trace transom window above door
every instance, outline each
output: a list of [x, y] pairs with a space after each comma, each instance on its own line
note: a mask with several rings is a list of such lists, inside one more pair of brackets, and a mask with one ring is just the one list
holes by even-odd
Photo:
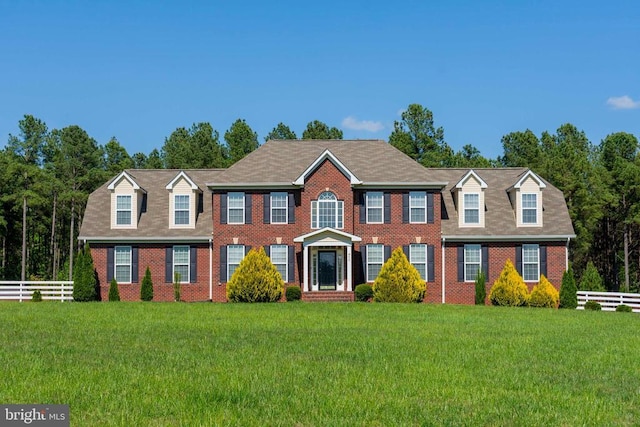
[[311, 202], [311, 228], [325, 228], [325, 227], [341, 229], [343, 228], [344, 208], [344, 201], [338, 200], [334, 193], [330, 192], [324, 192], [319, 195], [318, 199]]

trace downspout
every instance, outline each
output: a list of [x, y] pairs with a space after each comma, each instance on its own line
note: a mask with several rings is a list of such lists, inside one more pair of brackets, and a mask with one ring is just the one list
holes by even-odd
[[446, 290], [445, 281], [446, 276], [445, 275], [445, 237], [442, 237], [442, 268], [441, 266], [442, 274], [442, 304], [445, 304], [445, 294]]
[[570, 236], [569, 238], [568, 236], [567, 241], [565, 248], [565, 271], [568, 271], [569, 269], [569, 259], [568, 252], [570, 241]]
[[213, 294], [212, 269], [212, 259], [213, 261], [212, 254], [212, 238], [210, 238], [209, 241], [209, 301], [212, 301]]

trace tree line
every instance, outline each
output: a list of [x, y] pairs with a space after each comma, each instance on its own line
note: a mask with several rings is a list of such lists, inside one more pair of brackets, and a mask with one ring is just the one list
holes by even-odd
[[[225, 168], [238, 161], [259, 146], [258, 134], [242, 119], [235, 120], [222, 136], [209, 122], [194, 123], [190, 128], [179, 127], [166, 137], [161, 148], [147, 153], [138, 152], [130, 155], [114, 136], [102, 146], [78, 125], [49, 130], [45, 122], [29, 114], [19, 121], [19, 135], [9, 135], [6, 146], [0, 153], [0, 228], [1, 245], [0, 276], [3, 280], [22, 279], [67, 279], [72, 276], [73, 261], [78, 248], [77, 237], [88, 195], [105, 182], [126, 168], [157, 169]], [[456, 153], [446, 141], [444, 128], [436, 127], [432, 111], [419, 104], [411, 104], [396, 122], [388, 139], [389, 143], [426, 167], [490, 168], [495, 167], [528, 167], [563, 191], [577, 237], [570, 243], [570, 255], [577, 277], [581, 276], [591, 262], [602, 276], [607, 289], [638, 291], [640, 287], [640, 153], [638, 139], [632, 134], [621, 132], [610, 134], [598, 144], [593, 144], [582, 131], [571, 124], [563, 124], [553, 133], [545, 131], [539, 137], [528, 129], [507, 133], [501, 139], [503, 154], [494, 159], [484, 157], [477, 147], [467, 143]], [[300, 139], [343, 139], [343, 131], [317, 120], [308, 123]], [[298, 139], [296, 133], [284, 123], [279, 123], [263, 139]]]

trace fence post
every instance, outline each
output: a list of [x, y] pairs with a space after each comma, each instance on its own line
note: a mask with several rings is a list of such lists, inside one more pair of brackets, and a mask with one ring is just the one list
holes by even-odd
[[20, 282], [19, 287], [19, 302], [22, 302], [23, 294], [23, 286], [24, 286], [23, 282]]

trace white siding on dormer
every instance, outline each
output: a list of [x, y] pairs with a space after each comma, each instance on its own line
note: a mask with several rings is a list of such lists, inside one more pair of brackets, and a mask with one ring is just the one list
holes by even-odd
[[[469, 178], [462, 184], [461, 188], [457, 191], [458, 215], [459, 227], [485, 227], [485, 205], [484, 190], [480, 182], [473, 176], [469, 176]], [[464, 207], [464, 194], [468, 193], [479, 194], [479, 222], [476, 224], [469, 224], [465, 223]]]
[[[175, 182], [172, 189], [168, 190], [169, 198], [169, 228], [195, 228], [196, 217], [198, 196], [197, 192], [193, 190], [190, 184], [183, 178], [181, 178]], [[189, 195], [189, 225], [176, 225], [175, 220], [174, 209], [175, 195]]]
[[[137, 225], [138, 215], [142, 201], [142, 198], [127, 179], [122, 179], [114, 185], [114, 189], [111, 193], [111, 228], [126, 229], [136, 229]], [[131, 217], [132, 221], [131, 225], [118, 225], [116, 222], [116, 201], [118, 195], [131, 195]]]
[[[520, 188], [515, 190], [515, 204], [517, 223], [518, 227], [543, 227], [542, 202], [542, 191], [539, 184], [531, 177], [527, 177], [521, 184]], [[537, 207], [536, 218], [537, 220], [535, 224], [528, 223], [528, 224], [523, 223], [522, 216], [522, 194], [537, 194]]]

